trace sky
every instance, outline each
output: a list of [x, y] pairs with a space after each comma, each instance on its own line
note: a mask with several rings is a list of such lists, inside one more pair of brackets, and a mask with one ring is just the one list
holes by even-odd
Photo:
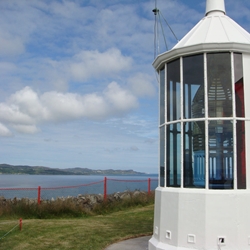
[[[167, 47], [160, 35], [156, 53], [161, 53], [173, 47], [177, 42], [167, 25], [166, 20], [179, 40], [205, 15], [205, 0], [53, 0], [0, 0], [0, 133], [0, 163], [19, 165], [42, 166], [64, 169], [78, 167], [96, 169], [132, 169], [139, 172], [158, 173], [158, 112], [158, 78], [152, 66], [155, 55], [154, 35], [155, 17], [152, 11], [156, 4], [163, 17], [162, 21]], [[225, 0], [227, 14], [249, 32], [250, 28], [250, 0]]]

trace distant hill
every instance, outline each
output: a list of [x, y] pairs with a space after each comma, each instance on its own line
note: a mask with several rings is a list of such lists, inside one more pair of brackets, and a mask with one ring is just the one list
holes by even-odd
[[115, 170], [111, 169], [105, 170], [94, 170], [86, 168], [70, 168], [64, 169], [52, 168], [40, 166], [15, 165], [4, 164], [0, 164], [0, 174], [20, 174], [41, 175], [137, 175], [146, 174], [141, 172], [137, 172], [133, 170]]

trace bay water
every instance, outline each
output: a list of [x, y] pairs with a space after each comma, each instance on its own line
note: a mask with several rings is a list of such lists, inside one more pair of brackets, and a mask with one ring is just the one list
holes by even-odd
[[[80, 194], [104, 194], [104, 180], [105, 176], [93, 175], [8, 175], [2, 174], [0, 177], [0, 196], [7, 198], [15, 198], [13, 197], [22, 198], [26, 197], [29, 198], [37, 198], [38, 194], [38, 187], [41, 186], [41, 199], [50, 199], [60, 197], [76, 196]], [[118, 192], [122, 192], [126, 190], [133, 191], [135, 190], [148, 191], [148, 178], [150, 178], [150, 186], [152, 191], [158, 186], [158, 175], [153, 174], [151, 175], [132, 175], [124, 176], [126, 175], [116, 176], [106, 176], [107, 180], [107, 194]]]

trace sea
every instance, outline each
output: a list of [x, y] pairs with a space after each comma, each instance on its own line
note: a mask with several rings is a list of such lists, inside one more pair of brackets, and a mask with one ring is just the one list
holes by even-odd
[[2, 174], [0, 177], [0, 197], [11, 198], [38, 198], [39, 188], [41, 199], [55, 199], [59, 197], [77, 196], [80, 194], [84, 195], [89, 194], [103, 194], [105, 189], [104, 180], [106, 176], [106, 186], [107, 194], [111, 194], [116, 192], [133, 191], [137, 190], [144, 191], [148, 191], [149, 178], [150, 180], [150, 190], [154, 190], [158, 185], [158, 174], [136, 175], [114, 175], [110, 176], [96, 175], [17, 175], [9, 174], [11, 175]]

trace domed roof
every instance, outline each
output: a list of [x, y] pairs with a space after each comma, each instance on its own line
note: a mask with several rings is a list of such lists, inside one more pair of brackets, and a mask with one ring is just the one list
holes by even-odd
[[180, 41], [172, 48], [175, 49], [187, 46], [191, 46], [196, 44], [217, 43], [239, 43], [250, 44], [250, 34], [234, 21], [229, 17], [225, 13], [225, 9], [224, 0], [207, 0], [206, 11], [206, 16]]
[[244, 29], [229, 17], [226, 15], [225, 6], [224, 0], [206, 0], [206, 13], [204, 18], [189, 32], [170, 50], [158, 56], [153, 63], [153, 65], [156, 69], [161, 67], [165, 62], [173, 59], [177, 57], [191, 54], [196, 53], [223, 51], [233, 51], [245, 53], [250, 53], [250, 34]]

